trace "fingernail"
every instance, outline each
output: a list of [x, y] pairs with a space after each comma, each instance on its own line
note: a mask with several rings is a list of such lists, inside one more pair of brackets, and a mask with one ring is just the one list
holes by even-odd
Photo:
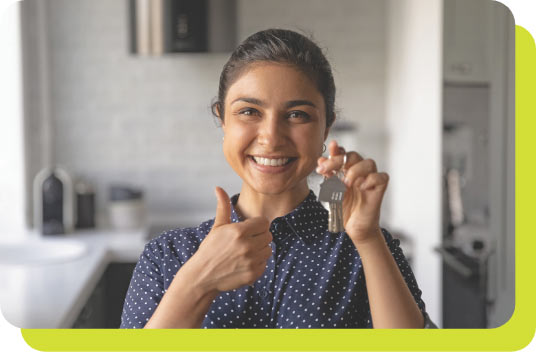
[[318, 166], [316, 169], [316, 172], [319, 173], [323, 173], [325, 171], [325, 167], [321, 165], [322, 166]]

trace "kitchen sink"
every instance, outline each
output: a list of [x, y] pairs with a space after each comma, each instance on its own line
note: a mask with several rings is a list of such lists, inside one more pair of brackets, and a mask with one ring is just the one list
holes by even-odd
[[86, 245], [82, 242], [68, 239], [43, 238], [37, 239], [0, 242], [0, 265], [25, 265], [29, 266], [42, 265], [71, 261], [81, 257], [86, 253], [87, 249]]

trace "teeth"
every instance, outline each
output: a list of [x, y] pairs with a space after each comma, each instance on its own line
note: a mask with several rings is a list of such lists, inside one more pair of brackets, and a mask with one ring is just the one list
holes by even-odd
[[253, 158], [257, 164], [269, 166], [281, 166], [287, 163], [289, 159], [289, 158], [272, 159], [260, 157], [256, 157], [254, 156]]

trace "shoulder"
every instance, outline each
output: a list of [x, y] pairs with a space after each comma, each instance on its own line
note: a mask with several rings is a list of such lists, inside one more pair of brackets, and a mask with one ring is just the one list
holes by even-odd
[[176, 228], [167, 230], [162, 233], [145, 244], [144, 250], [144, 254], [152, 257], [161, 259], [168, 255], [175, 257], [179, 256], [185, 259], [189, 258], [197, 249], [199, 245], [210, 231], [214, 223], [214, 219], [210, 219], [195, 227]]
[[193, 240], [203, 240], [210, 231], [214, 223], [214, 219], [210, 219], [203, 222], [199, 225], [195, 227], [175, 228], [167, 230], [163, 232], [152, 240], [147, 243], [149, 244], [153, 243], [158, 245], [173, 243], [178, 241]]

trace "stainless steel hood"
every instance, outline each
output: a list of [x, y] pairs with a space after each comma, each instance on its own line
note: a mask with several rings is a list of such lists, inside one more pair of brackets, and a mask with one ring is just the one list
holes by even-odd
[[236, 0], [129, 0], [130, 22], [130, 53], [140, 55], [162, 55], [168, 53], [197, 52], [231, 52], [236, 44]]

